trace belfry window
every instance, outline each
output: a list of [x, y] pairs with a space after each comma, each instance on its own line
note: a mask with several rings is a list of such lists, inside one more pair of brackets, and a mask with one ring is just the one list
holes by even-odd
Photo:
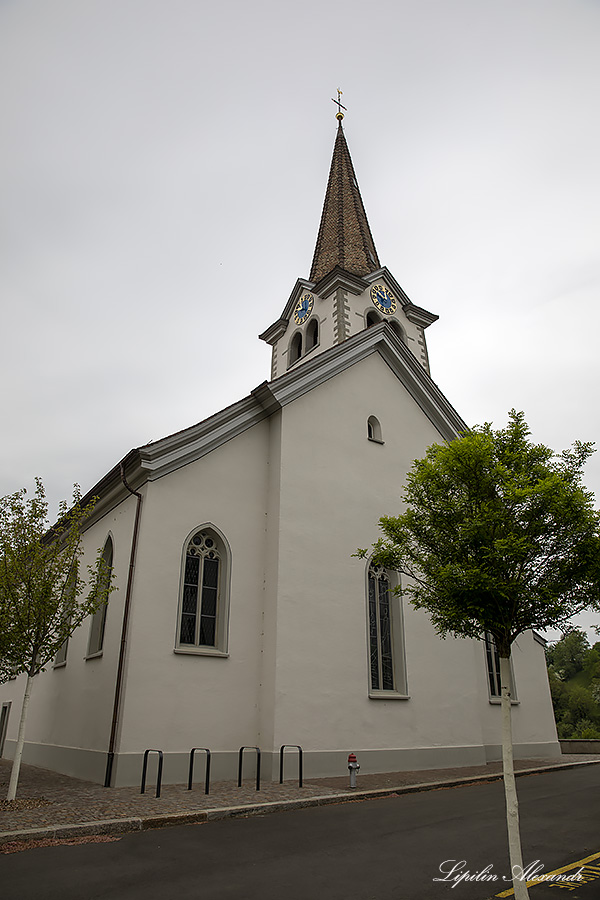
[[379, 323], [381, 319], [377, 313], [370, 309], [366, 316], [366, 327], [368, 328]]
[[405, 333], [399, 323], [395, 320], [392, 319], [387, 321], [394, 332], [403, 343], [406, 343]]
[[195, 533], [188, 542], [184, 559], [177, 641], [177, 648], [205, 648], [225, 652], [226, 646], [227, 553], [224, 543], [212, 529], [204, 528]]
[[319, 323], [317, 318], [313, 317], [309, 323], [306, 333], [306, 352], [307, 352], [319, 344]]
[[297, 361], [302, 355], [302, 334], [299, 332], [297, 332], [292, 339], [290, 344], [289, 353], [289, 365], [291, 365]]

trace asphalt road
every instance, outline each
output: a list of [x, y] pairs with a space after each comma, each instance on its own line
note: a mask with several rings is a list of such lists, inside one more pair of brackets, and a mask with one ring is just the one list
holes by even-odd
[[[0, 857], [0, 898], [6, 900], [163, 900], [201, 898], [205, 900], [399, 900], [447, 900], [486, 900], [511, 886], [500, 879], [509, 873], [502, 783], [496, 782], [372, 800], [125, 835], [115, 842], [33, 849]], [[596, 766], [518, 778], [525, 865], [539, 859], [546, 873], [600, 851], [600, 772]], [[532, 900], [563, 897], [573, 900], [600, 899], [600, 876], [571, 890], [541, 884], [531, 889]], [[435, 881], [464, 860], [461, 870], [496, 875], [499, 881]]]

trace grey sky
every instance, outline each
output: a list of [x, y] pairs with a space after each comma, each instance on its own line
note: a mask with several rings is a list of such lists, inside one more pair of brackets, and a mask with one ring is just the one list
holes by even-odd
[[[196, 422], [247, 393], [269, 375], [269, 348], [255, 337], [278, 317], [297, 277], [308, 277], [335, 134], [334, 90], [340, 85], [348, 111], [344, 126], [378, 253], [414, 302], [441, 316], [427, 332], [433, 377], [466, 421], [504, 423], [509, 407], [524, 409], [535, 438], [560, 450], [574, 439], [599, 439], [597, 336], [600, 330], [600, 4], [594, 0], [376, 0], [372, 2], [193, 2], [189, 0], [0, 0], [0, 145], [3, 438], [0, 450], [0, 494], [10, 492], [42, 475], [54, 504], [78, 480], [86, 491], [131, 448]], [[588, 483], [600, 497], [600, 457], [588, 465]]]

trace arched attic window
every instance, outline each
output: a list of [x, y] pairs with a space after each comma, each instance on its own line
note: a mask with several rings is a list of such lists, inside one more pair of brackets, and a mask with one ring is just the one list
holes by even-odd
[[290, 343], [289, 350], [289, 365], [291, 365], [297, 361], [302, 355], [302, 336], [301, 332], [297, 332], [293, 337]]
[[381, 426], [379, 420], [374, 416], [370, 416], [367, 421], [367, 431], [368, 439], [379, 443], [383, 443]]
[[307, 352], [319, 344], [319, 320], [313, 317], [309, 323], [306, 332], [306, 352]]

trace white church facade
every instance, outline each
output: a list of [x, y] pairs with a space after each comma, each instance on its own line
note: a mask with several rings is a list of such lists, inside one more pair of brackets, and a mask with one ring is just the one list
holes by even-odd
[[[376, 569], [352, 554], [378, 537], [378, 517], [398, 512], [405, 473], [430, 444], [456, 438], [467, 426], [430, 378], [425, 330], [437, 317], [413, 304], [377, 256], [340, 120], [310, 278], [298, 280], [279, 319], [260, 336], [273, 347], [271, 377], [238, 402], [190, 428], [129, 452], [89, 493], [100, 498], [84, 536], [87, 563], [101, 546], [113, 569], [116, 587], [105, 610], [79, 628], [54, 664], [34, 681], [23, 761], [109, 785], [137, 784], [145, 748], [163, 750], [165, 781], [185, 782], [190, 748], [211, 748], [214, 779], [235, 779], [240, 746], [261, 747], [264, 777], [275, 776], [281, 744], [303, 746], [306, 777], [345, 774], [348, 752], [356, 752], [363, 772], [481, 764], [500, 757], [500, 712], [496, 654], [484, 641], [439, 639], [427, 617], [392, 591], [398, 575]], [[548, 685], [542, 640], [531, 632], [518, 639], [513, 651], [514, 686], [513, 727], [516, 756], [549, 757], [560, 755]], [[0, 685], [3, 756], [13, 755], [24, 679]]]

